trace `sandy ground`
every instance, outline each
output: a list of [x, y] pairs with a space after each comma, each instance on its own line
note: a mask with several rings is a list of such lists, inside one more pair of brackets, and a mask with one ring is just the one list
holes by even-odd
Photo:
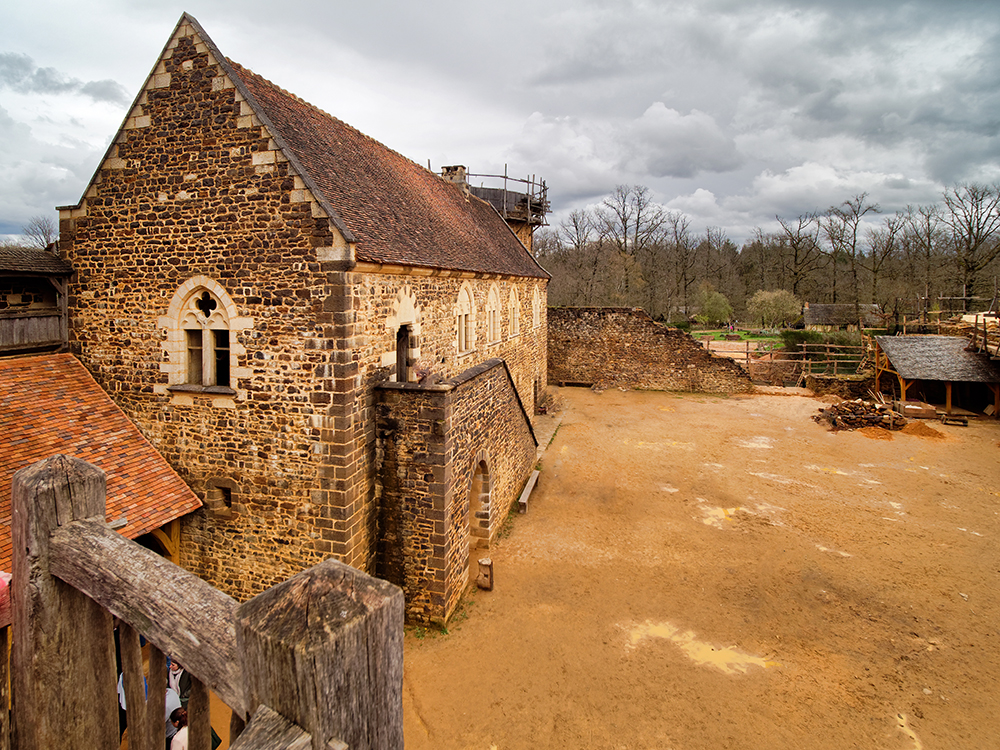
[[636, 748], [990, 748], [1000, 746], [1000, 462], [1000, 424], [978, 421], [966, 428], [919, 422], [906, 433], [830, 432], [810, 419], [823, 402], [799, 396], [731, 397], [563, 389], [564, 420], [542, 461], [542, 476], [528, 510], [491, 549], [497, 588], [470, 594], [445, 633], [408, 628], [405, 646], [404, 712], [407, 749]]

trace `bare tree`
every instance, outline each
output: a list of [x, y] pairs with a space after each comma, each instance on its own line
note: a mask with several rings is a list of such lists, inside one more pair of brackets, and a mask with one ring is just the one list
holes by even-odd
[[776, 217], [782, 229], [782, 238], [787, 248], [787, 252], [783, 265], [791, 280], [791, 292], [796, 296], [800, 295], [804, 281], [819, 267], [822, 261], [822, 253], [818, 240], [820, 225], [818, 217], [814, 214], [804, 214], [791, 221]]
[[644, 284], [640, 260], [660, 238], [660, 234], [666, 220], [664, 209], [652, 201], [649, 189], [640, 185], [618, 185], [611, 196], [604, 200], [596, 215], [597, 227], [602, 239], [617, 253], [622, 273], [618, 283], [620, 301], [627, 304], [635, 303], [634, 292]]
[[[941, 221], [948, 228], [956, 257], [961, 282], [965, 288], [964, 297], [974, 295], [980, 272], [1000, 255], [1000, 184], [986, 185], [967, 183], [948, 189], [943, 193], [944, 209], [941, 214]], [[967, 300], [963, 300], [963, 309], [967, 309]]]
[[881, 227], [871, 229], [868, 233], [869, 254], [862, 264], [870, 272], [871, 282], [870, 302], [882, 304], [883, 308], [887, 307], [884, 300], [879, 299], [879, 280], [884, 268], [900, 251], [900, 244], [906, 224], [905, 215], [898, 213], [892, 216], [887, 216]]
[[58, 238], [58, 233], [56, 225], [51, 217], [44, 215], [36, 215], [31, 218], [27, 224], [22, 227], [22, 232], [25, 237], [25, 242], [26, 246], [41, 249], [45, 249]]
[[[856, 314], [860, 317], [860, 285], [858, 272], [860, 247], [860, 227], [865, 215], [880, 212], [878, 204], [868, 202], [868, 192], [863, 192], [852, 197], [839, 205], [829, 208], [822, 222], [823, 231], [830, 245], [835, 284], [838, 259], [844, 258], [848, 261], [851, 274], [852, 287], [851, 291]], [[836, 292], [833, 299], [836, 301]]]

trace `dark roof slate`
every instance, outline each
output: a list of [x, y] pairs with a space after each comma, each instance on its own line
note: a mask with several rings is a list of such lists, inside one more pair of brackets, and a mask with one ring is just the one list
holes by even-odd
[[876, 336], [876, 341], [898, 374], [908, 380], [1000, 383], [1000, 370], [987, 354], [967, 350], [970, 341], [963, 337], [935, 335], [911, 335], [907, 336]]
[[0, 272], [32, 273], [50, 275], [68, 275], [72, 273], [72, 266], [66, 261], [49, 251], [35, 248], [28, 248], [13, 246], [2, 246], [0, 250]]
[[328, 114], [294, 96], [244, 67], [227, 60], [229, 66], [252, 96], [251, 105], [259, 108], [320, 191], [318, 199], [330, 205], [356, 240], [356, 259], [366, 262], [537, 278], [549, 278], [490, 204], [474, 196]]
[[107, 478], [106, 520], [111, 521], [125, 516], [128, 522], [119, 532], [134, 539], [202, 506], [198, 498], [93, 379], [80, 362], [68, 354], [49, 354], [0, 360], [0, 434], [4, 435], [0, 455], [0, 570], [11, 571], [11, 483], [15, 471], [60, 453], [86, 460], [105, 471]]
[[[824, 304], [808, 303], [803, 312], [805, 325], [856, 325], [858, 316], [854, 304]], [[877, 325], [881, 320], [879, 306], [874, 304], [863, 304], [858, 307], [865, 325]]]

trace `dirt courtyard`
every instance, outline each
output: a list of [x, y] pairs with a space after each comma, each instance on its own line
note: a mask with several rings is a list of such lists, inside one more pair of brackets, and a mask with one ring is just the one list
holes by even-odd
[[408, 628], [405, 642], [404, 717], [407, 750], [566, 748], [906, 748], [992, 748], [1000, 745], [1000, 424], [975, 420], [967, 427], [920, 423], [902, 432], [832, 432], [810, 419], [825, 402], [799, 396], [722, 397], [566, 388], [559, 391], [564, 420], [541, 463], [541, 478], [527, 510], [487, 552], [495, 565], [495, 591], [471, 593], [445, 632]]

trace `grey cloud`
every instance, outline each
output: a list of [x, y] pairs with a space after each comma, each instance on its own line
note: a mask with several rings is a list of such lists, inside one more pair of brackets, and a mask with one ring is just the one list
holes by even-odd
[[97, 102], [124, 104], [128, 102], [128, 96], [123, 86], [112, 80], [105, 80], [84, 82], [66, 75], [51, 67], [36, 67], [31, 57], [25, 54], [9, 53], [0, 53], [0, 88], [5, 87], [22, 94], [53, 94], [76, 93], [86, 96]]

